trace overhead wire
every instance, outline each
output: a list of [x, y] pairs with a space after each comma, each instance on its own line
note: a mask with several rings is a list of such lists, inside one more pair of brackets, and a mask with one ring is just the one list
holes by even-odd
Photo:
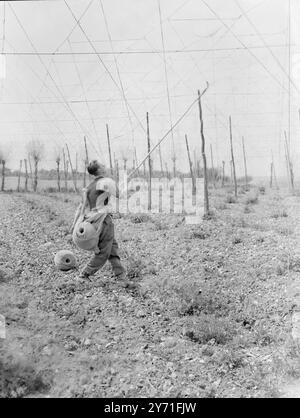
[[[2, 54], [3, 54], [5, 46], [5, 41], [6, 33], [5, 35], [6, 29], [6, 3], [4, 0], [3, 5], [3, 21], [2, 38], [2, 49], [1, 47]], [[1, 93], [0, 97], [2, 100], [4, 93], [4, 78], [1, 78]]]
[[[41, 51], [32, 52], [30, 51], [20, 51], [12, 52], [4, 51], [0, 53], [3, 55], [12, 56], [16, 55], [31, 56], [70, 56], [74, 54], [81, 56], [96, 56], [101, 55], [105, 56], [124, 55], [152, 55], [157, 53], [174, 54], [182, 54], [208, 52], [217, 52], [236, 51], [243, 50], [247, 51], [251, 50], [271, 48], [285, 48], [287, 44], [272, 44], [267, 46], [261, 45], [257, 45], [237, 47], [209, 48], [178, 49], [152, 50], [119, 50], [109, 51], [105, 50], [97, 51], [95, 48], [95, 51], [78, 51], [73, 53], [67, 52]], [[296, 44], [291, 44], [291, 46], [296, 46]]]
[[[82, 93], [84, 98], [84, 102], [85, 104], [92, 123], [93, 129], [95, 136], [95, 140], [100, 148], [100, 152], [103, 153], [103, 152], [100, 140], [99, 140], [97, 131], [94, 119], [91, 110], [89, 103], [87, 99], [86, 92], [83, 83], [78, 64], [74, 55], [73, 56], [73, 63], [75, 67], [75, 69], [81, 88]], [[73, 52], [71, 44], [68, 38], [69, 49], [70, 47], [71, 52]]]
[[[100, 54], [96, 51], [95, 47], [88, 36], [86, 32], [82, 26], [80, 22], [78, 22], [77, 18], [74, 13], [72, 9], [66, 0], [64, 0], [64, 2], [67, 7], [73, 18], [78, 24], [78, 26], [81, 30], [87, 40], [88, 40], [89, 44], [92, 48], [96, 54], [101, 64], [106, 71], [113, 83], [117, 88], [119, 90], [121, 90], [121, 88], [111, 73], [109, 69], [105, 63], [102, 59]], [[138, 122], [140, 127], [141, 127], [144, 132], [146, 131], [144, 126], [139, 119], [134, 110], [128, 102], [128, 106]]]
[[[77, 23], [76, 23], [63, 41], [58, 45], [54, 51], [55, 53], [59, 51], [59, 50], [70, 38], [77, 26]], [[85, 15], [89, 9], [94, 0], [91, 0], [86, 7], [83, 12], [80, 16], [78, 20], [81, 21], [81, 20]], [[45, 74], [43, 84], [42, 82], [41, 90], [45, 85], [45, 83], [48, 76], [49, 69], [53, 62], [53, 58], [52, 58], [49, 64], [48, 69]]]
[[[294, 82], [290, 75], [286, 70], [272, 50], [271, 48], [266, 42], [264, 38], [248, 15], [246, 11], [245, 12], [238, 0], [235, 0], [236, 5], [238, 6], [243, 15], [243, 16], [248, 22], [254, 30], [256, 34], [262, 42], [263, 44], [268, 50], [277, 64], [289, 80], [289, 82], [296, 90], [300, 95], [300, 91], [298, 87]], [[291, 40], [290, 38], [288, 42], [289, 47], [290, 49], [291, 44]]]
[[[71, 115], [72, 115], [74, 119], [84, 134], [89, 138], [89, 134], [88, 134], [78, 118], [67, 101], [66, 100], [63, 93], [57, 84], [55, 80], [52, 75], [49, 72], [48, 74], [55, 87], [62, 99], [62, 101]], [[28, 34], [24, 26], [17, 15], [14, 9], [10, 3], [8, 3], [8, 4], [18, 23], [25, 35], [33, 50], [36, 52], [36, 48]], [[38, 56], [39, 60], [44, 69], [48, 72], [47, 66], [46, 65], [39, 55]], [[92, 142], [91, 144], [95, 149], [95, 150], [98, 155], [98, 152], [94, 146]]]
[[[166, 88], [169, 117], [170, 126], [172, 126], [173, 125], [172, 120], [172, 113], [170, 97], [169, 84], [167, 66], [166, 58], [165, 53], [165, 43], [163, 27], [161, 9], [160, 0], [157, 0], [158, 6], [160, 29], [161, 39], [163, 51], [162, 53], [164, 65], [164, 71]], [[175, 146], [174, 139], [173, 130], [171, 131], [172, 147], [172, 157], [174, 160], [173, 165], [174, 163], [174, 175], [175, 173], [175, 162], [176, 158], [175, 153]]]
[[223, 18], [219, 16], [216, 12], [205, 0], [201, 0], [202, 3], [206, 5], [206, 6], [211, 12], [211, 13], [215, 15], [220, 22], [222, 22], [225, 27], [228, 28], [233, 37], [248, 51], [251, 55], [260, 65], [270, 76], [282, 89], [282, 85], [281, 83], [274, 74], [270, 72], [270, 71], [267, 67], [251, 50], [235, 33], [232, 29], [229, 28], [229, 27], [223, 19]]
[[[45, 110], [44, 110], [42, 105], [45, 103], [40, 100], [40, 99], [33, 97], [33, 96], [31, 93], [30, 96], [34, 99], [32, 100], [34, 101], [27, 103], [32, 105], [36, 104], [39, 105], [45, 115]], [[25, 64], [37, 79], [43, 82], [43, 81], [40, 76], [26, 61]], [[61, 104], [62, 104], [61, 100], [58, 100], [57, 96], [52, 91], [49, 86], [45, 85], [45, 89], [46, 88], [52, 93], [54, 97], [56, 97], [58, 101], [57, 101], [54, 103]], [[52, 123], [55, 123], [55, 120], [51, 119], [51, 118], [48, 113], [47, 116]], [[13, 50], [13, 47], [9, 41], [6, 41], [6, 42]], [[59, 127], [56, 128], [59, 129], [60, 133], [60, 134], [64, 135], [62, 131], [61, 131]]]
[[[69, 103], [80, 103], [80, 102], [80, 101], [67, 101]], [[238, 48], [241, 49], [250, 49], [253, 47], [248, 47], [246, 48]], [[109, 99], [109, 103], [110, 101], [111, 103], [115, 100], [113, 99]], [[129, 53], [132, 52], [134, 53], [134, 51], [129, 51]], [[153, 53], [156, 53], [156, 51], [153, 51]], [[221, 94], [223, 93], [215, 93], [217, 94]], [[45, 103], [47, 102], [43, 103], [41, 104], [47, 104]], [[223, 94], [228, 94], [229, 93], [225, 93]], [[217, 49], [213, 49], [211, 50], [215, 50]], [[89, 102], [93, 102], [91, 101], [93, 100], [89, 101]], [[81, 101], [81, 102], [84, 102], [86, 101]], [[214, 19], [217, 20], [219, 19]], [[268, 46], [271, 47], [273, 46]], [[186, 51], [189, 52], [191, 51]], [[205, 52], [207, 51], [202, 51]], [[60, 103], [62, 102], [57, 102]], [[77, 26], [76, 24], [75, 26]], [[280, 47], [282, 47], [281, 45]], [[161, 52], [162, 54], [162, 51]], [[96, 53], [95, 54], [96, 56]]]
[[125, 105], [128, 117], [130, 129], [131, 129], [132, 141], [133, 151], [134, 153], [135, 147], [135, 141], [134, 134], [133, 125], [130, 113], [129, 105], [128, 104], [128, 100], [125, 94], [123, 83], [119, 68], [118, 62], [114, 53], [114, 48], [112, 39], [104, 7], [103, 2], [104, 1], [100, 0], [100, 4], [102, 13], [104, 20], [107, 33], [111, 49], [113, 53], [113, 56], [116, 69], [119, 82], [121, 88], [121, 92]]
[[[52, 120], [48, 113], [44, 110], [42, 106], [40, 106], [40, 108], [42, 112], [45, 116], [46, 117], [46, 121], [48, 124], [53, 123], [53, 124], [59, 133], [62, 137], [66, 138], [64, 134], [61, 130], [57, 124], [55, 120]], [[37, 123], [33, 120], [33, 116], [32, 112], [28, 111], [24, 110], [29, 116], [30, 121], [32, 124], [33, 130], [37, 131], [36, 132], [36, 135], [40, 137], [41, 133], [38, 129]], [[29, 90], [25, 88], [25, 87], [15, 74], [14, 74], [14, 78], [21, 87], [26, 93], [27, 94], [33, 98], [33, 100], [37, 101], [33, 96]], [[55, 135], [54, 138], [54, 142], [58, 145]], [[10, 75], [14, 73], [11, 69], [10, 71]]]

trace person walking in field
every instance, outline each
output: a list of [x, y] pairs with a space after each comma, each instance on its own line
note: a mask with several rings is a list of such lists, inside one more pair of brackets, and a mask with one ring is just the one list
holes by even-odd
[[73, 241], [79, 248], [94, 252], [93, 256], [81, 272], [79, 277], [85, 279], [93, 275], [109, 261], [111, 264], [114, 275], [120, 280], [124, 287], [131, 287], [131, 283], [126, 279], [126, 271], [120, 259], [118, 243], [115, 238], [112, 216], [112, 209], [110, 205], [110, 198], [117, 195], [117, 190], [115, 182], [111, 178], [105, 177], [105, 167], [95, 160], [90, 163], [87, 169], [88, 173], [94, 177], [93, 181], [83, 190], [83, 201], [77, 210], [72, 227], [73, 235]]

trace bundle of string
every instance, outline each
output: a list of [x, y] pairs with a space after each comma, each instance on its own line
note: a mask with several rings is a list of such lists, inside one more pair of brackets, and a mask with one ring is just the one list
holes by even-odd
[[69, 250], [62, 250], [58, 252], [57, 252], [54, 259], [55, 266], [60, 270], [63, 271], [68, 271], [68, 270], [76, 268], [76, 259], [74, 253]]

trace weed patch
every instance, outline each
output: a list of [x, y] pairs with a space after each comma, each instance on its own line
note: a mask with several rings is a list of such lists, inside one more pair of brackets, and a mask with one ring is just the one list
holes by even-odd
[[246, 205], [254, 205], [258, 204], [258, 196], [249, 196], [246, 200]]
[[130, 256], [127, 260], [127, 277], [133, 279], [140, 278], [145, 267], [145, 265], [141, 258], [132, 256]]
[[134, 215], [130, 216], [130, 221], [135, 224], [137, 224], [149, 222], [151, 221], [151, 218], [146, 214], [142, 214], [138, 215]]
[[50, 389], [50, 383], [41, 373], [37, 373], [31, 366], [20, 364], [22, 363], [16, 363], [10, 366], [5, 365], [0, 361], [0, 397], [5, 398], [21, 398], [27, 395], [32, 394], [38, 392], [44, 392]]
[[232, 340], [236, 332], [232, 324], [228, 320], [224, 319], [216, 318], [213, 316], [201, 316], [201, 320], [197, 321], [197, 324], [190, 328], [185, 331], [185, 336], [195, 343], [201, 344], [213, 343], [219, 345], [223, 345]]
[[235, 197], [232, 195], [228, 195], [226, 198], [225, 203], [230, 204], [235, 204], [237, 202]]

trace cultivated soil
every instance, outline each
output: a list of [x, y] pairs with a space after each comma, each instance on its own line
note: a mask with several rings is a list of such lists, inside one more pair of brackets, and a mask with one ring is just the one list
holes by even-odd
[[6, 339], [0, 339], [0, 397], [270, 397], [287, 396], [299, 389], [300, 369], [300, 349], [292, 334], [293, 313], [298, 309], [297, 301], [300, 266], [300, 237], [297, 226], [300, 222], [300, 198], [282, 191], [266, 190], [251, 187], [249, 192], [240, 191], [237, 203], [232, 197], [229, 189], [210, 189], [213, 216], [199, 225], [187, 226], [182, 215], [137, 215], [115, 216], [116, 234], [129, 275], [136, 284], [135, 289], [125, 289], [112, 277], [109, 264], [90, 281], [79, 281], [77, 269], [65, 274], [56, 270], [53, 261], [55, 253], [62, 249], [72, 249], [77, 256], [79, 267], [83, 266], [89, 255], [75, 249], [67, 232], [80, 197], [73, 195], [0, 193], [0, 314], [6, 318]]

